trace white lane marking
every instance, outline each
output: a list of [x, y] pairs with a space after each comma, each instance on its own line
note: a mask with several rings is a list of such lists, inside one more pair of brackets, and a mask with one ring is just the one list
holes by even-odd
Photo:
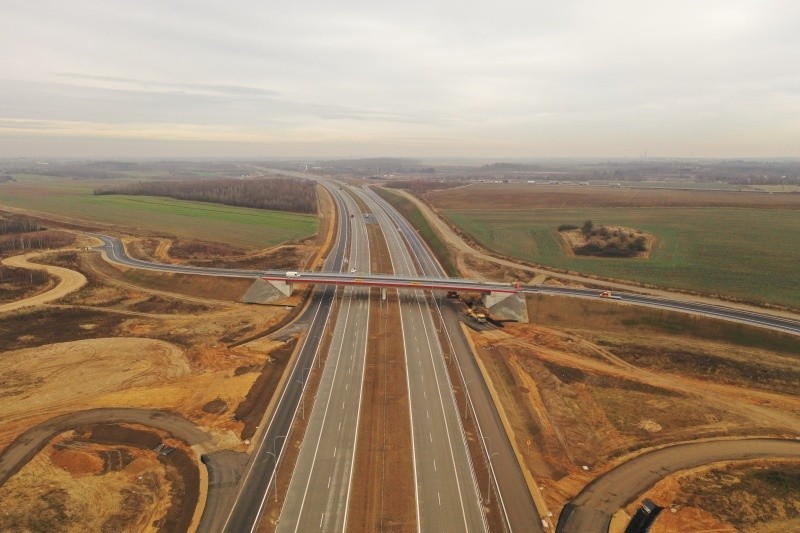
[[439, 504], [440, 507], [441, 505], [441, 501], [440, 492], [437, 491], [437, 496]]
[[438, 471], [437, 468], [436, 464], [436, 460], [434, 458], [433, 463], [434, 467], [434, 471]]
[[330, 488], [331, 480], [331, 476], [329, 476], [328, 485], [327, 483], [327, 488]]
[[322, 528], [325, 513], [323, 511], [322, 516], [320, 522], [320, 523], [319, 527]]

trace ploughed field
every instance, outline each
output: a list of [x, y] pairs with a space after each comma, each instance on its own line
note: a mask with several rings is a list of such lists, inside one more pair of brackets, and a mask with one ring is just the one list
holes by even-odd
[[[590, 187], [564, 187], [495, 184], [473, 186], [425, 194], [425, 198], [449, 220], [483, 246], [507, 256], [555, 268], [594, 275], [789, 307], [800, 308], [800, 292], [796, 281], [796, 266], [800, 256], [800, 195], [779, 195], [731, 192], [642, 190]], [[649, 259], [578, 257], [566, 250], [557, 233], [557, 226], [564, 224], [579, 224], [588, 219], [603, 224], [637, 228], [655, 236], [656, 242]]]
[[0, 206], [8, 206], [81, 221], [133, 228], [143, 231], [172, 235], [185, 238], [228, 243], [248, 248], [261, 248], [287, 241], [301, 239], [317, 232], [319, 222], [315, 216], [284, 212], [147, 196], [93, 195], [94, 188], [109, 182], [96, 180], [71, 180], [46, 176], [15, 175], [16, 181], [3, 184], [0, 188]]

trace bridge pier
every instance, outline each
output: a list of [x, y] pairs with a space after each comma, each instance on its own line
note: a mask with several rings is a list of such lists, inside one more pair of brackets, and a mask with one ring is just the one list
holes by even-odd
[[492, 316], [502, 319], [513, 320], [520, 322], [529, 322], [526, 299], [524, 293], [489, 292], [483, 295], [483, 304]]
[[242, 299], [243, 303], [259, 303], [263, 304], [286, 298], [292, 295], [293, 289], [292, 284], [281, 281], [268, 281], [261, 279], [257, 279], [250, 287]]

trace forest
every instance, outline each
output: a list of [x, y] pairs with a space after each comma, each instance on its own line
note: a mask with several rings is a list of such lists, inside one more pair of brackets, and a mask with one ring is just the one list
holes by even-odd
[[156, 196], [167, 197], [180, 200], [203, 201], [241, 207], [255, 208], [302, 213], [315, 214], [317, 209], [316, 185], [313, 181], [289, 178], [241, 179], [220, 179], [189, 181], [146, 181], [120, 186], [108, 186], [96, 189], [94, 195], [107, 195], [111, 194]]

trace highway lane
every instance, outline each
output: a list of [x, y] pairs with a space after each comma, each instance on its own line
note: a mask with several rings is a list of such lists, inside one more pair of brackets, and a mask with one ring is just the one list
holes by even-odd
[[[302, 445], [277, 526], [278, 532], [316, 531], [343, 531], [346, 524], [356, 447], [369, 324], [369, 288], [347, 287], [344, 292], [327, 358]], [[357, 215], [350, 219], [352, 240], [349, 266], [367, 274], [370, 268], [370, 252], [366, 226], [358, 208], [351, 196], [344, 194], [348, 211]]]
[[[542, 531], [540, 517], [532, 499], [528, 486], [489, 391], [461, 329], [457, 310], [437, 296], [437, 308], [459, 370], [462, 385], [468, 393], [466, 399], [475, 418], [485, 456], [488, 460], [490, 475], [506, 529], [513, 532]], [[425, 275], [444, 277], [444, 271], [425, 244], [408, 222], [382, 198], [370, 190], [369, 196], [388, 213], [395, 228], [400, 232], [415, 254]]]
[[[233, 507], [227, 515], [207, 517], [204, 513], [200, 530], [212, 532], [223, 531], [236, 533], [255, 530], [271, 485], [275, 482], [276, 463], [282, 457], [288, 433], [297, 410], [301, 407], [300, 401], [306, 383], [307, 373], [305, 369], [310, 368], [318, 357], [319, 344], [330, 316], [330, 309], [337, 290], [334, 286], [315, 289], [311, 303], [303, 315], [312, 317], [310, 326], [294, 366], [290, 370], [290, 376], [280, 397], [274, 412], [261, 436], [237, 490], [237, 496]], [[344, 264], [345, 254], [350, 241], [349, 224], [342, 222], [349, 219], [348, 208], [338, 191], [330, 190], [336, 205], [338, 221], [336, 242], [323, 267], [327, 270], [341, 270]]]
[[[401, 323], [406, 360], [406, 372], [409, 394], [418, 527], [420, 531], [484, 531], [486, 526], [478, 495], [477, 486], [458, 411], [452, 392], [435, 324], [423, 290], [400, 289]], [[394, 271], [402, 276], [416, 274], [416, 268], [409, 251], [385, 210], [369, 196], [358, 191], [373, 212], [385, 236]]]

